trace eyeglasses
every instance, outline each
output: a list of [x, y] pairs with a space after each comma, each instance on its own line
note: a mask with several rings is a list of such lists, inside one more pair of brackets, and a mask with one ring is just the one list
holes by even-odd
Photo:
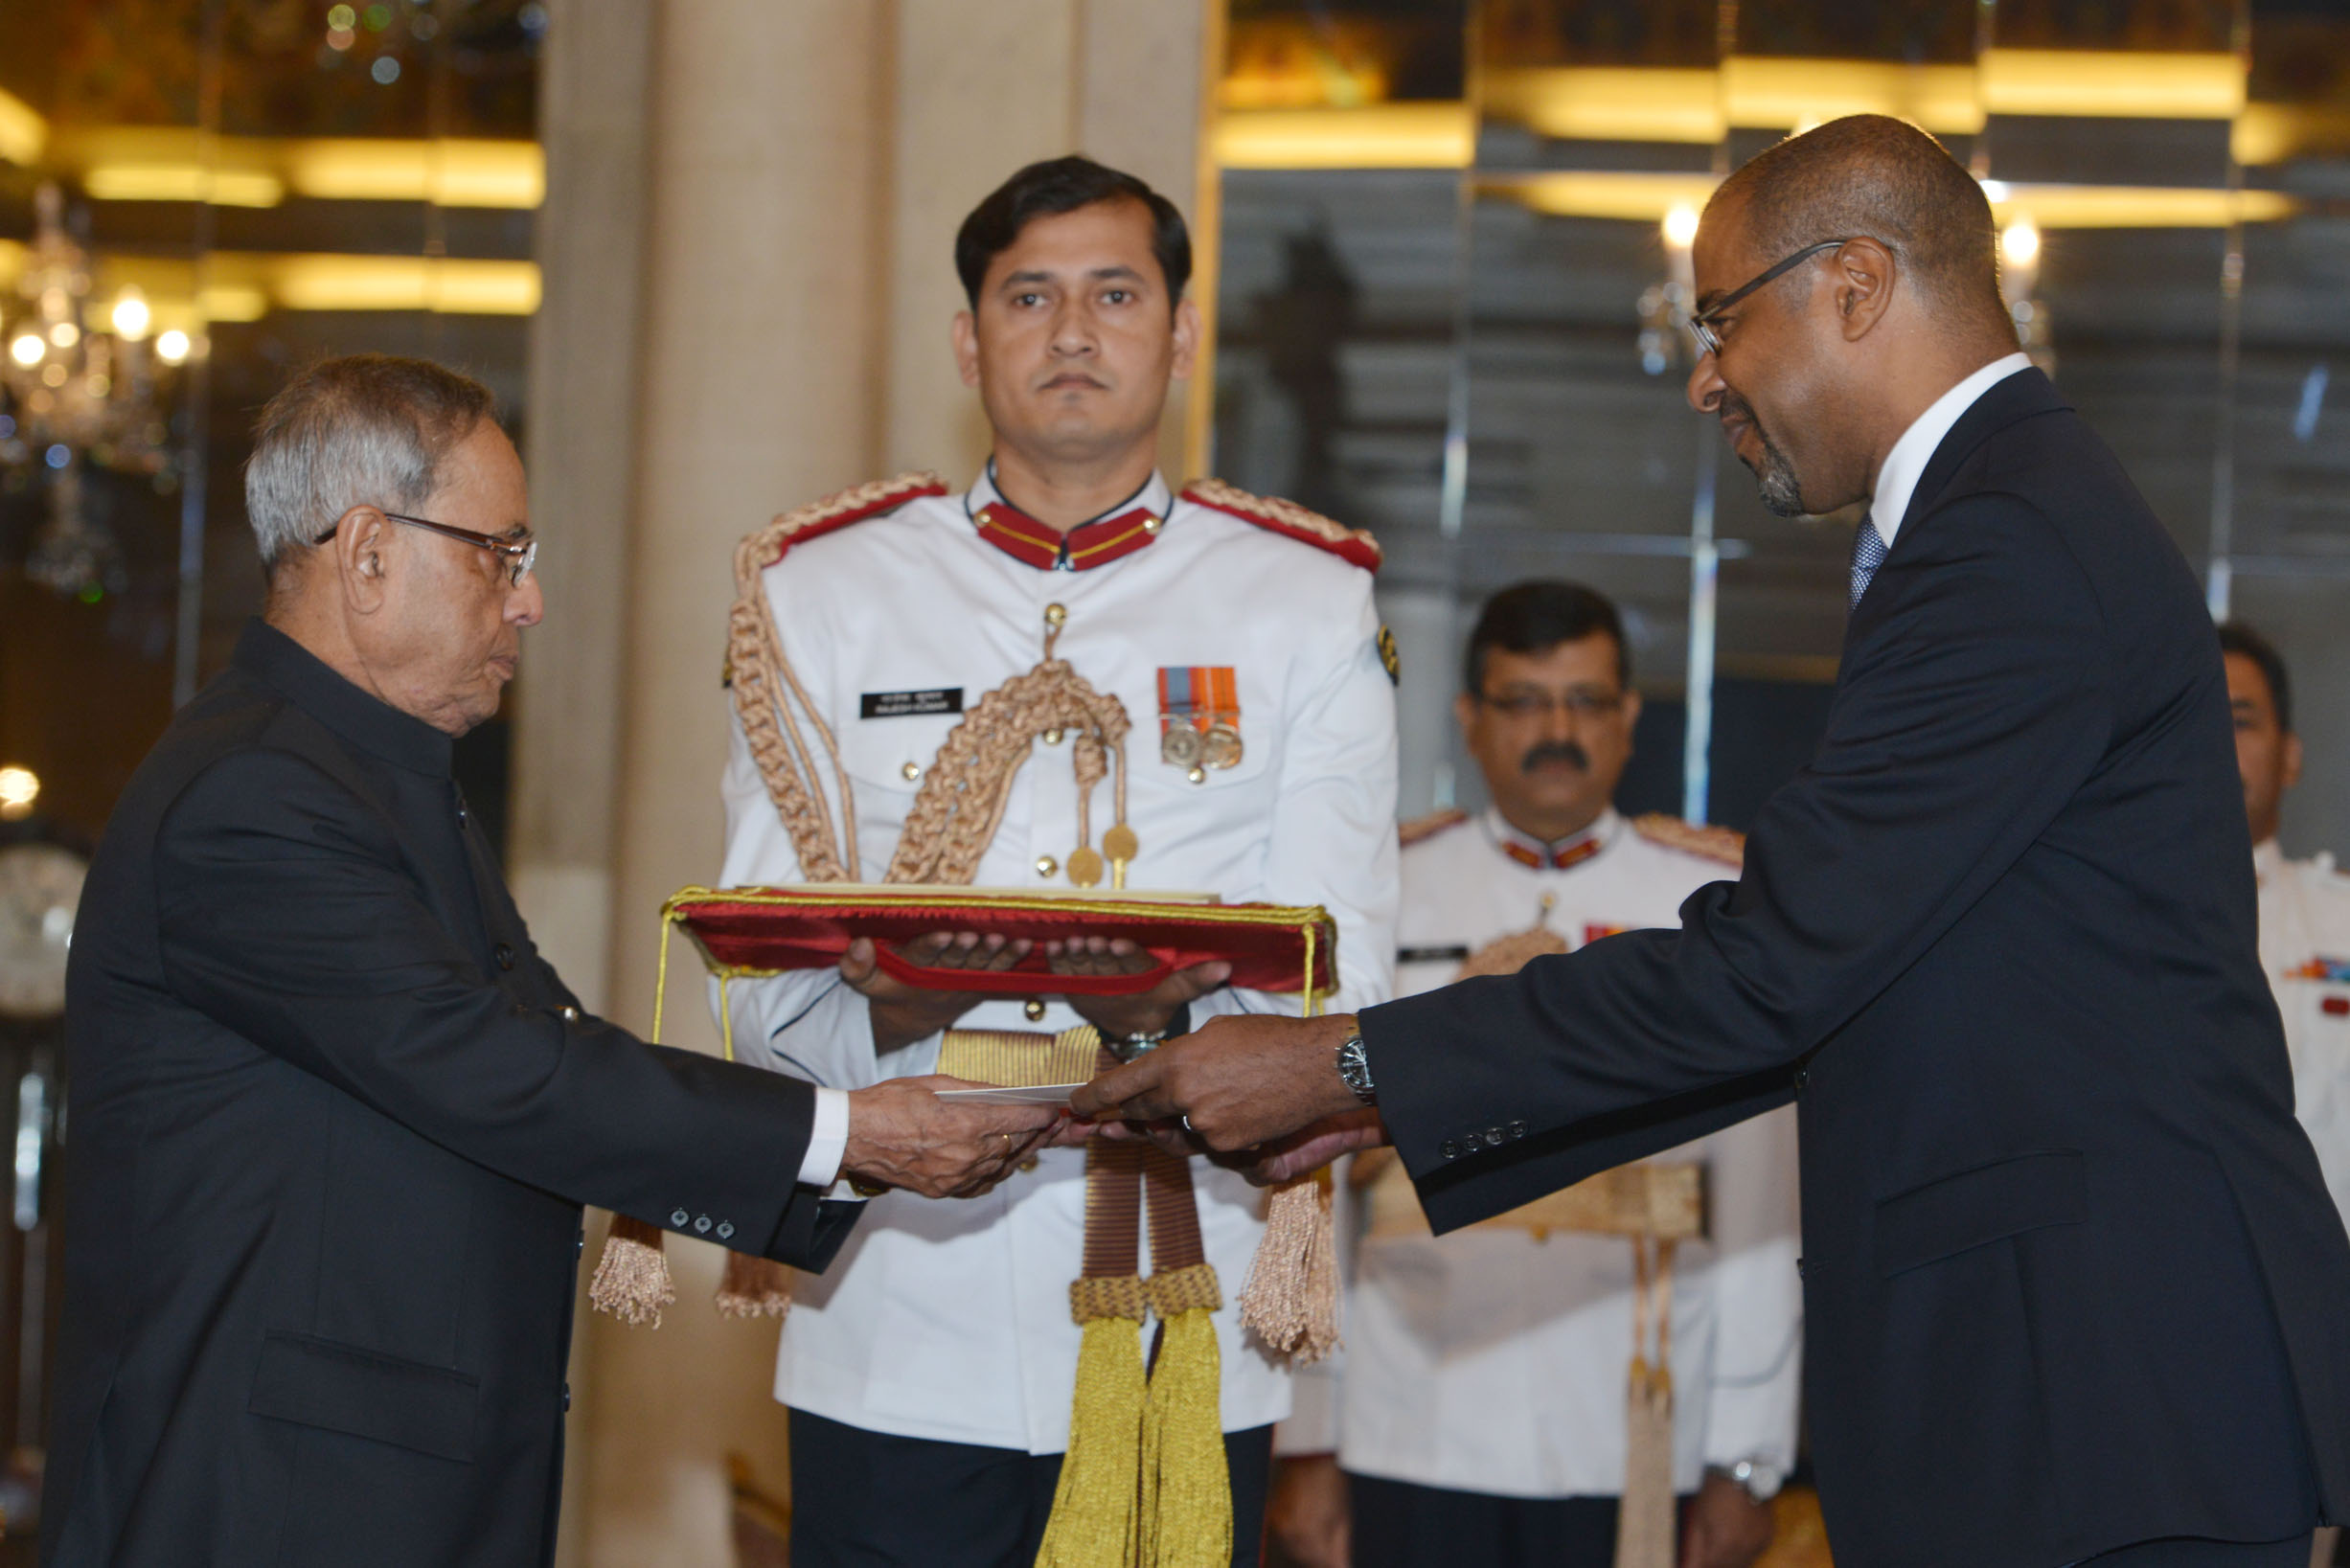
[[1581, 722], [1613, 716], [1624, 708], [1624, 694], [1574, 690], [1560, 693], [1538, 691], [1516, 691], [1497, 696], [1477, 693], [1477, 701], [1512, 719], [1520, 720], [1547, 716], [1555, 709], [1563, 709], [1573, 718]]
[[[392, 520], [439, 534], [491, 552], [506, 561], [512, 586], [518, 587], [534, 569], [538, 543], [533, 536], [517, 540], [501, 538], [419, 517], [386, 511], [382, 514]], [[312, 542], [322, 546], [331, 539], [339, 528], [338, 523]]]
[[1688, 326], [1702, 353], [1720, 354], [1722, 344], [1710, 323], [1723, 312], [1815, 255], [1850, 243], [1850, 237], [1818, 241], [1793, 253], [1688, 319]]

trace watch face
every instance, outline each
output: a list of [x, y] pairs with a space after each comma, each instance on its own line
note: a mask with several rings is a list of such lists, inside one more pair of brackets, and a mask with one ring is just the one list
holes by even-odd
[[87, 863], [80, 855], [53, 844], [24, 843], [0, 848], [0, 1016], [24, 1022], [53, 1018], [64, 1011], [67, 952]]

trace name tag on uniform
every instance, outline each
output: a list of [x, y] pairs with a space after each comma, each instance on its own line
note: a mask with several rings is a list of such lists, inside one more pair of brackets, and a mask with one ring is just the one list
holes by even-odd
[[1413, 946], [1398, 947], [1397, 964], [1402, 965], [1441, 962], [1458, 963], [1467, 959], [1471, 950], [1466, 944]]
[[912, 691], [862, 693], [860, 697], [860, 717], [866, 719], [961, 714], [964, 710], [964, 692], [962, 688], [937, 688]]

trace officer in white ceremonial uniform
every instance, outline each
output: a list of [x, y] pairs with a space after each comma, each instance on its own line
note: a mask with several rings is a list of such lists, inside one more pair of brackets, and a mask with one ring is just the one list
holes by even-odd
[[[1626, 1371], [1634, 1346], [1632, 1248], [1626, 1238], [1487, 1225], [1442, 1237], [1390, 1232], [1381, 1220], [1358, 1244], [1337, 1396], [1324, 1380], [1301, 1392], [1299, 1418], [1282, 1429], [1283, 1453], [1335, 1441], [1336, 1459], [1285, 1459], [1274, 1521], [1305, 1563], [1426, 1568], [1460, 1562], [1607, 1568], [1614, 1549], [1616, 1499], [1626, 1484]], [[1472, 636], [1459, 718], [1496, 804], [1478, 815], [1447, 812], [1405, 827], [1398, 982], [1400, 995], [1444, 986], [1495, 943], [1567, 950], [1624, 928], [1676, 924], [1677, 905], [1701, 884], [1736, 875], [1737, 837], [1661, 817], [1628, 822], [1607, 805], [1623, 771], [1636, 711], [1616, 614], [1603, 598], [1573, 584], [1534, 581], [1491, 600]], [[1677, 1404], [1672, 1485], [1692, 1503], [1684, 1560], [1703, 1568], [1743, 1568], [1769, 1540], [1768, 1499], [1794, 1462], [1800, 1326], [1792, 1109], [1748, 1122], [1659, 1158], [1705, 1165], [1710, 1239], [1680, 1247], [1670, 1342]], [[1352, 1557], [1335, 1542], [1340, 1465], [1351, 1513]]]
[[2299, 862], [2286, 859], [2277, 841], [2283, 797], [2299, 780], [2303, 758], [2301, 741], [2292, 729], [2290, 681], [2285, 664], [2269, 642], [2249, 626], [2232, 623], [2220, 628], [2259, 881], [2259, 953], [2278, 1001], [2293, 1068], [2296, 1113], [2316, 1147], [2329, 1189], [2340, 1208], [2350, 1216], [2350, 881], [2328, 852]]
[[[1045, 646], [1130, 716], [1125, 819], [1136, 841], [1125, 886], [1326, 907], [1337, 921], [1338, 1007], [1362, 1006], [1390, 994], [1395, 897], [1393, 654], [1371, 605], [1377, 550], [1365, 534], [1208, 482], [1173, 492], [1152, 465], [1168, 378], [1187, 373], [1198, 317], [1181, 297], [1190, 259], [1179, 215], [1132, 178], [1074, 157], [1025, 169], [970, 216], [956, 247], [972, 311], [957, 321], [957, 352], [995, 428], [995, 456], [967, 490], [916, 475], [815, 508], [762, 577], [785, 653], [813, 714], [832, 729], [855, 799], [855, 878], [878, 882], [940, 744], [980, 696], [1038, 665]], [[1035, 1556], [1068, 1434], [1080, 1338], [1070, 1301], [1085, 1229], [1086, 1152], [1061, 1147], [974, 1200], [879, 1196], [829, 1273], [801, 1280], [782, 1338], [774, 1394], [792, 1410], [795, 1563], [1025, 1564]], [[913, 994], [887, 979], [860, 943], [839, 967], [733, 986], [734, 1037], [743, 1056], [836, 1090], [937, 1069], [944, 1028], [1057, 1032], [1090, 1020], [1114, 1039], [1175, 1033], [1217, 1011], [1296, 1011], [1298, 998], [1223, 988], [1223, 966], [1198, 966], [1135, 999]], [[1272, 1424], [1289, 1409], [1289, 1375], [1236, 1325], [1234, 1306], [1263, 1228], [1264, 1194], [1236, 1174], [1190, 1162], [1205, 1254], [1220, 1277], [1221, 1409], [1233, 1479], [1236, 1562], [1255, 1562]], [[1021, 767], [972, 885], [1064, 890], [1101, 868], [1071, 852], [1104, 850], [1114, 773], [1082, 812], [1068, 745], [1048, 732]], [[738, 720], [725, 778], [725, 885], [793, 883], [804, 871]], [[925, 963], [999, 967], [1010, 949], [952, 939], [909, 944]], [[1064, 963], [1133, 966], [1139, 960], [1096, 952]]]

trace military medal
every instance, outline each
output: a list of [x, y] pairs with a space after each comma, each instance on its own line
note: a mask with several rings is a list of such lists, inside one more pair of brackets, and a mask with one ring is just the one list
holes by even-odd
[[1237, 729], [1231, 724], [1219, 719], [1207, 730], [1203, 741], [1199, 759], [1209, 767], [1221, 769], [1230, 768], [1241, 761], [1244, 749]]
[[1205, 743], [1202, 735], [1187, 721], [1175, 721], [1173, 716], [1162, 716], [1162, 722], [1166, 726], [1162, 735], [1162, 760], [1175, 766], [1188, 768], [1200, 762]]
[[1207, 769], [1228, 769], [1238, 764], [1245, 754], [1240, 729], [1241, 714], [1233, 667], [1162, 667], [1158, 672], [1163, 761], [1184, 770], [1193, 783], [1203, 781]]

